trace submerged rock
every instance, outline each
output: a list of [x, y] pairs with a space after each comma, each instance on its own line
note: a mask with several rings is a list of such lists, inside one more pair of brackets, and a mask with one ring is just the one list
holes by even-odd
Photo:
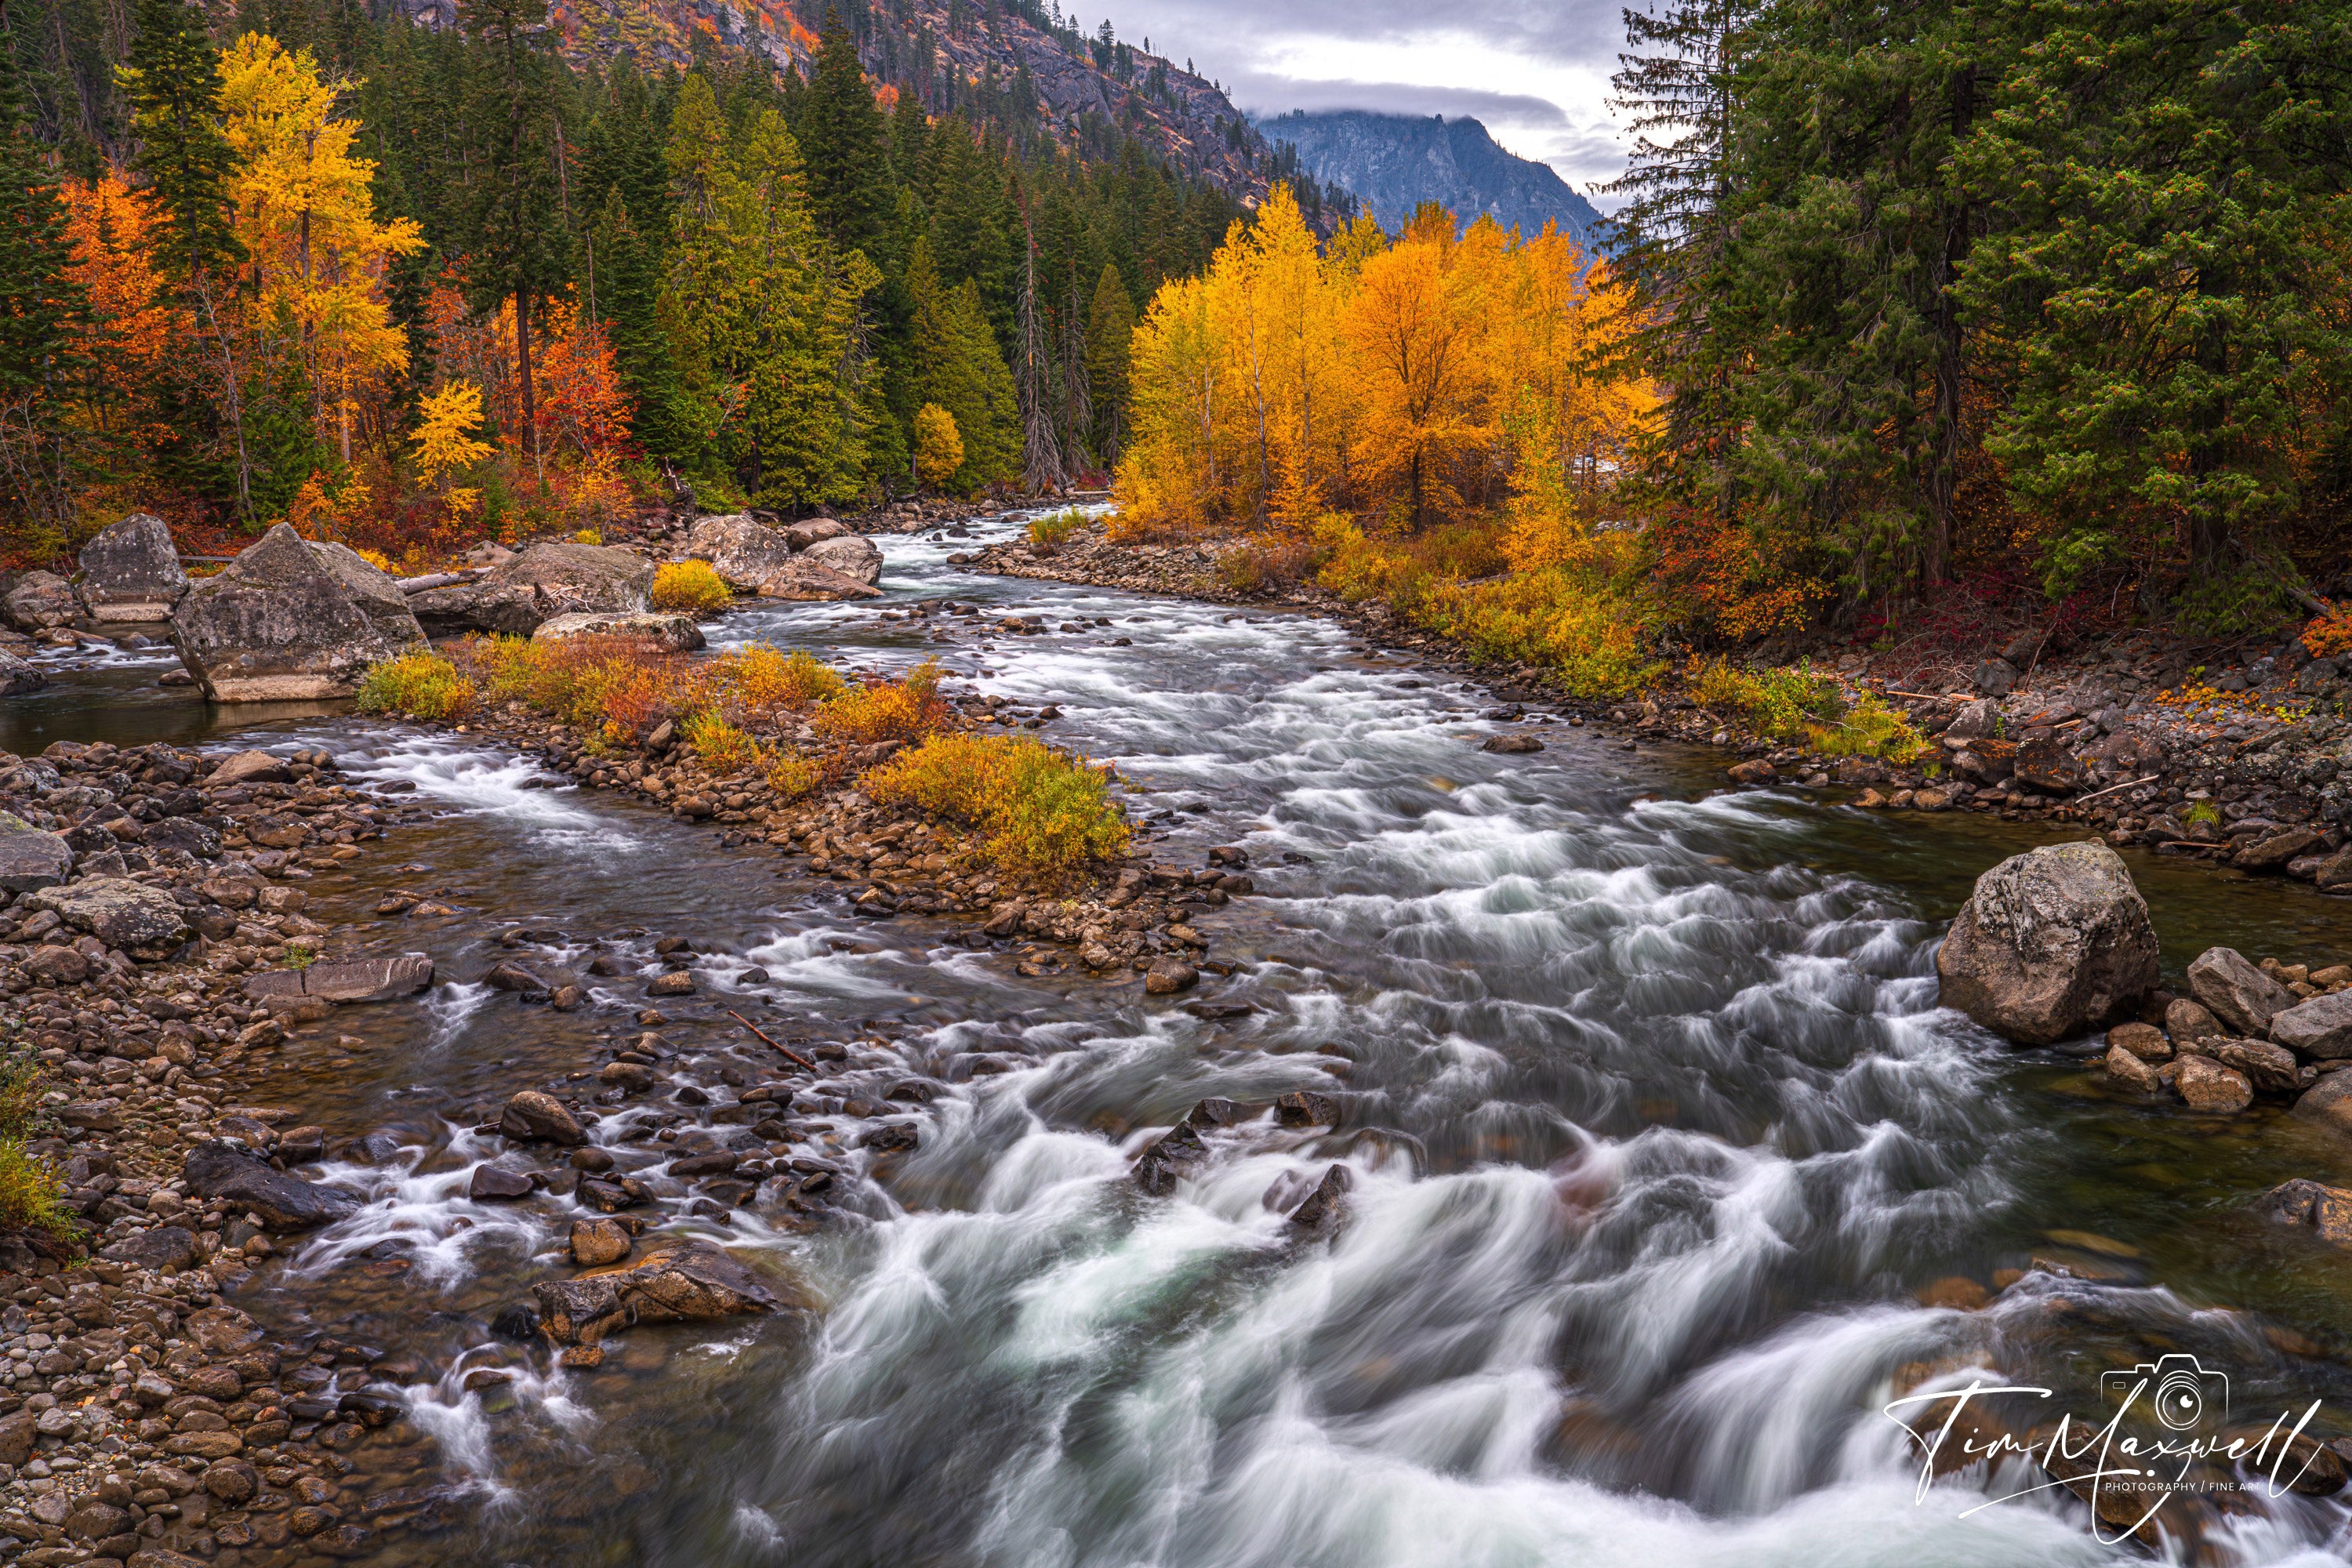
[[2352, 1247], [2352, 1192], [2299, 1177], [2283, 1184], [2265, 1194], [2252, 1205], [2255, 1213], [2276, 1223], [2310, 1228], [2323, 1240], [2338, 1247]]
[[100, 622], [159, 622], [164, 620], [191, 585], [169, 528], [159, 517], [136, 512], [92, 536], [79, 552], [79, 596], [93, 620]]
[[172, 639], [188, 670], [210, 699], [222, 702], [312, 700], [350, 696], [369, 665], [426, 647], [425, 636], [394, 580], [342, 545], [306, 541], [281, 522], [217, 575], [193, 585], [171, 614]]
[[302, 1180], [278, 1170], [236, 1144], [213, 1144], [197, 1147], [188, 1154], [184, 1173], [189, 1193], [199, 1197], [222, 1198], [260, 1215], [265, 1224], [278, 1230], [301, 1230], [334, 1223], [355, 1214], [362, 1204], [354, 1194]]
[[557, 1344], [591, 1344], [638, 1322], [707, 1321], [771, 1312], [788, 1303], [770, 1285], [716, 1246], [696, 1241], [654, 1256], [634, 1268], [541, 1282], [532, 1287], [540, 1306], [541, 1331]]
[[415, 952], [390, 957], [315, 962], [299, 970], [268, 971], [249, 976], [242, 985], [247, 996], [269, 1004], [312, 998], [342, 1005], [391, 1000], [426, 989], [433, 984], [436, 964], [428, 955]]
[[2120, 858], [2103, 844], [2081, 842], [2041, 847], [2001, 862], [1980, 876], [1937, 954], [1942, 1002], [2007, 1038], [2031, 1045], [2054, 1044], [2107, 1022], [2153, 988], [2158, 974], [2158, 948], [2147, 906]]
[[498, 1127], [502, 1135], [517, 1141], [543, 1141], [565, 1146], [577, 1146], [586, 1143], [586, 1133], [576, 1118], [562, 1102], [542, 1092], [527, 1090], [513, 1095], [504, 1106]]

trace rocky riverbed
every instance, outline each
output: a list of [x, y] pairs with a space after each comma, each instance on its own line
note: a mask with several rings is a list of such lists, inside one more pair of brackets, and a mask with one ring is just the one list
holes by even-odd
[[[23, 1334], [7, 1342], [33, 1447], [5, 1496], [18, 1552], [299, 1564], [350, 1552], [401, 1562], [818, 1563], [1150, 1554], [1133, 1499], [1178, 1481], [1201, 1501], [1160, 1559], [1307, 1561], [1334, 1539], [1391, 1542], [1365, 1560], [1540, 1561], [1547, 1543], [1756, 1556], [1788, 1528], [1904, 1539], [1903, 1553], [2054, 1562], [2088, 1552], [2079, 1520], [1960, 1495], [1922, 1505], [1877, 1402], [1979, 1364], [2088, 1400], [2085, 1371], [2189, 1349], [2231, 1372], [2239, 1402], [2352, 1405], [2352, 1362], [2327, 1304], [2352, 1282], [2321, 1226], [2347, 1165], [2334, 1131], [2194, 1032], [2210, 947], [2296, 1001], [2226, 1039], [2327, 1064], [2279, 1036], [2281, 1015], [2338, 997], [2352, 932], [2306, 888], [2212, 909], [2137, 845], [2121, 847], [2156, 906], [2158, 991], [2052, 1045], [2021, 1052], [1937, 1007], [1936, 942], [1977, 870], [2026, 846], [1995, 814], [1914, 820], [1722, 789], [1709, 766], [1627, 752], [1597, 724], [1492, 716], [1509, 696], [1380, 652], [1333, 621], [959, 576], [946, 521], [887, 543], [881, 602], [752, 606], [705, 627], [717, 646], [761, 637], [890, 672], [933, 655], [958, 671], [961, 723], [1029, 727], [1117, 761], [1148, 841], [1087, 896], [1019, 904], [849, 793], [794, 803], [690, 764], [668, 742], [616, 759], [524, 712], [450, 729], [296, 713], [195, 744], [47, 749], [0, 805], [76, 856], [69, 880], [15, 896], [7, 975], [48, 1068], [77, 1201], [113, 1259], [16, 1258]], [[2331, 1540], [2342, 1510], [2326, 1487], [2293, 1504], [2252, 1503], [2285, 1548]], [[1435, 1406], [1470, 1409], [1490, 1485], [1427, 1444]], [[2179, 1086], [2192, 1059], [2255, 1086], [2236, 1114], [2200, 1111]], [[1757, 1490], [1762, 1429], [1809, 1463]], [[51, 696], [113, 668], [50, 657]], [[2158, 1068], [2155, 1089], [2115, 1071], [2116, 1049]], [[2222, 1513], [2200, 1512], [2181, 1539], [2224, 1540]], [[1166, 961], [1195, 971], [1189, 990], [1148, 985]]]

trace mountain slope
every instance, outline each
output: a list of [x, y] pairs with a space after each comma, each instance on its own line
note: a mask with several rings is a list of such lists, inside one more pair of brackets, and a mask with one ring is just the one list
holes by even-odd
[[1349, 189], [1383, 226], [1393, 233], [1423, 201], [1438, 201], [1465, 222], [1484, 213], [1504, 226], [1534, 234], [1551, 219], [1590, 249], [1602, 221], [1597, 210], [1547, 165], [1515, 156], [1497, 144], [1476, 119], [1390, 115], [1363, 110], [1296, 111], [1258, 121], [1257, 129], [1273, 143], [1295, 145], [1300, 164], [1322, 180]]
[[[834, 0], [857, 39], [861, 62], [886, 99], [911, 91], [933, 113], [961, 112], [1019, 141], [1041, 137], [1090, 158], [1112, 158], [1130, 133], [1181, 173], [1205, 180], [1250, 205], [1265, 194], [1273, 150], [1216, 85], [1173, 62], [1117, 40], [1108, 30], [1086, 35], [1034, 0], [1001, 0], [975, 6], [965, 0]], [[782, 68], [810, 69], [827, 0], [555, 0], [551, 16], [575, 59], [628, 58], [643, 68], [690, 66], [698, 52], [748, 50]], [[461, 0], [395, 0], [417, 24], [439, 27], [456, 26]]]

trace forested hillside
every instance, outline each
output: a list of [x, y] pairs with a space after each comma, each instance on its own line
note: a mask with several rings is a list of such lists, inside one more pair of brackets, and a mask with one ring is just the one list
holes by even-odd
[[869, 77], [839, 16], [793, 69], [697, 33], [685, 68], [568, 47], [538, 0], [484, 0], [447, 30], [324, 0], [289, 0], [216, 18], [175, 0], [143, 0], [119, 41], [102, 13], [55, 0], [49, 12], [12, 8], [5, 184], [16, 210], [0, 285], [13, 303], [0, 377], [9, 512], [32, 555], [131, 508], [245, 527], [282, 516], [390, 552], [517, 526], [581, 526], [687, 483], [711, 503], [801, 509], [914, 485], [917, 415], [929, 405], [956, 459], [928, 478], [954, 490], [1049, 483], [1107, 466], [1122, 439], [1126, 341], [1135, 312], [1162, 279], [1197, 268], [1243, 208], [1234, 195], [1139, 136], [1075, 121], [1078, 135], [1053, 137], [1012, 98], [936, 68], [919, 79], [950, 104], [937, 111]]

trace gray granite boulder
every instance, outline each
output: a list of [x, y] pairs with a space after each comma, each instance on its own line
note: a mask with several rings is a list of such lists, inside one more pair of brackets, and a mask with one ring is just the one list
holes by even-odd
[[76, 883], [42, 889], [30, 894], [26, 901], [32, 909], [53, 910], [68, 927], [93, 935], [109, 946], [147, 959], [165, 957], [194, 934], [183, 907], [165, 890], [121, 877], [89, 877]]
[[2208, 950], [2189, 963], [2186, 975], [2191, 995], [2223, 1023], [2244, 1036], [2266, 1037], [2274, 1016], [2294, 1006], [2296, 995], [2232, 949], [2218, 946]]
[[783, 531], [767, 526], [746, 514], [732, 514], [699, 519], [689, 533], [686, 552], [688, 557], [709, 562], [727, 584], [739, 591], [755, 591], [763, 581], [789, 564], [796, 548]]
[[877, 583], [883, 565], [883, 553], [866, 539], [852, 534], [845, 534], [813, 543], [801, 555], [802, 560], [813, 562], [871, 586]]
[[435, 962], [425, 953], [410, 952], [385, 957], [345, 960], [318, 960], [299, 969], [269, 970], [247, 976], [241, 986], [247, 996], [268, 1005], [290, 1004], [308, 999], [351, 1004], [396, 999], [426, 989], [434, 983]]
[[198, 581], [170, 616], [173, 637], [183, 661], [210, 700], [222, 702], [313, 700], [350, 696], [371, 664], [427, 647], [425, 634], [394, 580], [341, 544], [309, 542], [281, 522], [215, 577]]
[[220, 1198], [259, 1215], [266, 1226], [278, 1230], [304, 1230], [337, 1222], [357, 1212], [362, 1205], [357, 1196], [341, 1190], [310, 1183], [279, 1171], [235, 1144], [209, 1144], [190, 1151], [184, 1170], [189, 1194], [201, 1198]]
[[408, 596], [406, 602], [422, 623], [436, 636], [474, 631], [527, 637], [550, 619], [571, 613], [634, 613], [646, 611], [655, 568], [649, 561], [620, 548], [568, 543], [536, 544], [509, 557], [470, 584], [430, 589]]
[[0, 697], [21, 695], [44, 689], [47, 683], [47, 674], [29, 661], [12, 653], [0, 650]]
[[2310, 998], [2273, 1013], [2270, 1020], [2270, 1039], [2306, 1058], [2316, 1059], [2336, 1059], [2352, 1057], [2352, 992], [2340, 992]]
[[1942, 1003], [2011, 1040], [2034, 1045], [2054, 1044], [2110, 1022], [2154, 987], [2158, 974], [2158, 949], [2147, 906], [2120, 858], [2104, 845], [2088, 841], [2044, 847], [2004, 860], [1980, 876], [1937, 952]]
[[5, 591], [0, 591], [0, 616], [20, 630], [33, 632], [70, 623], [79, 615], [79, 606], [69, 583], [50, 572], [30, 571], [7, 581]]
[[73, 852], [63, 836], [39, 829], [11, 814], [0, 811], [0, 890], [22, 894], [57, 886], [66, 881], [73, 862]]
[[580, 612], [558, 616], [541, 624], [531, 635], [533, 641], [555, 641], [580, 636], [621, 637], [646, 643], [663, 652], [684, 652], [703, 649], [708, 641], [694, 617], [681, 613], [649, 611], [646, 612]]
[[100, 622], [157, 622], [164, 620], [190, 585], [168, 525], [152, 514], [135, 513], [93, 535], [79, 552], [79, 596], [93, 620]]

